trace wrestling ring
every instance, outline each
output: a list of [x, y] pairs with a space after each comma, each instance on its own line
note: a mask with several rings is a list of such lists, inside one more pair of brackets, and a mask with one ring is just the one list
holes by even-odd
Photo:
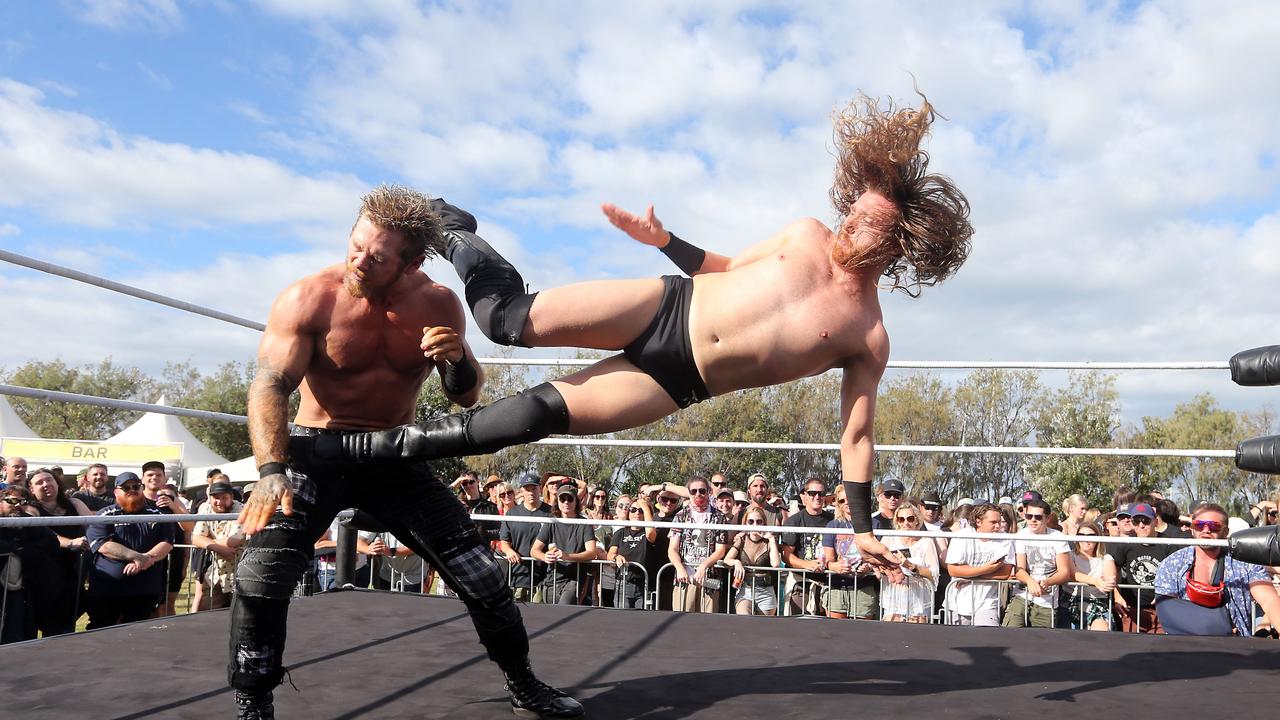
[[[552, 605], [521, 605], [536, 668], [544, 680], [574, 695], [595, 719], [839, 717], [849, 715], [968, 718], [1024, 717], [1044, 712], [1112, 713], [1155, 704], [1187, 713], [1248, 715], [1272, 712], [1280, 699], [1280, 644], [1261, 640], [888, 623], [627, 611]], [[489, 664], [463, 607], [453, 599], [398, 593], [346, 590], [299, 598], [292, 605], [286, 663], [299, 693], [285, 685], [275, 693], [279, 717], [350, 718], [508, 718], [511, 709], [498, 672]], [[0, 655], [9, 670], [0, 718], [212, 718], [232, 715], [231, 690], [224, 685], [229, 612], [210, 611], [1, 646]], [[1235, 449], [1161, 449], [878, 445], [880, 452], [1165, 456], [1227, 459], [1252, 472], [1280, 473], [1280, 437], [1246, 439]], [[1242, 363], [1228, 362], [1162, 363], [955, 363], [890, 362], [896, 368], [1014, 368], [1105, 370], [1227, 370], [1242, 385], [1280, 385], [1280, 364]], [[0, 250], [0, 259], [256, 329], [262, 325]], [[0, 394], [241, 422], [244, 417], [4, 385]], [[838, 445], [665, 441], [622, 441], [606, 438], [548, 438], [541, 443], [834, 451]], [[0, 518], [0, 525], [92, 523], [83, 518]], [[490, 362], [572, 365], [582, 361], [505, 359]], [[882, 535], [938, 536], [933, 532], [884, 531]], [[169, 516], [174, 522], [218, 516]], [[1280, 349], [1262, 348], [1271, 363]]]

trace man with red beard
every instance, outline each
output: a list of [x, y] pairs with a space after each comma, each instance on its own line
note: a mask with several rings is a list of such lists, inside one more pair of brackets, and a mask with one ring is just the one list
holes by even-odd
[[[165, 585], [164, 560], [173, 548], [175, 524], [164, 522], [131, 523], [90, 525], [85, 535], [94, 557], [89, 576], [88, 630], [146, 619], [155, 609], [163, 596]], [[162, 516], [161, 511], [147, 504], [139, 477], [131, 472], [123, 472], [115, 478], [115, 503], [97, 513], [104, 516], [137, 515]]]

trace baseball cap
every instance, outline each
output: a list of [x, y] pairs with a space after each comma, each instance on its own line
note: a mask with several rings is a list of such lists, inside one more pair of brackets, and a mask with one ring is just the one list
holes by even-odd
[[750, 503], [750, 498], [744, 491], [738, 490], [733, 492], [733, 495], [735, 502]]
[[[1001, 505], [1006, 504], [1012, 504], [1012, 498], [1009, 496], [1003, 496], [999, 498], [997, 504]], [[1022, 501], [1025, 502], [1025, 499]]]
[[723, 487], [716, 493], [715, 497], [718, 498], [727, 495], [733, 498], [734, 494], [734, 491], [727, 487]]
[[126, 471], [117, 475], [114, 480], [114, 487], [118, 487], [129, 482], [140, 482], [140, 477], [135, 473]]
[[213, 495], [222, 493], [235, 494], [235, 488], [231, 483], [224, 481], [219, 481], [210, 485], [208, 491], [208, 495], [212, 496]]
[[676, 501], [683, 500], [682, 496], [669, 489], [660, 492], [658, 497], [663, 497], [678, 500]]
[[1042, 501], [1043, 499], [1042, 494], [1034, 490], [1030, 490], [1023, 493], [1021, 497], [1021, 502], [1024, 504], [1034, 501]]
[[939, 494], [933, 491], [924, 493], [921, 497], [921, 503], [927, 507], [941, 507], [942, 505]]
[[972, 506], [974, 503], [973, 499], [968, 497], [964, 497], [957, 501], [956, 506], [957, 507], [968, 505]]
[[905, 493], [905, 488], [902, 482], [896, 479], [890, 479], [883, 482], [881, 490], [883, 492], [892, 492]]
[[578, 492], [578, 485], [572, 480], [566, 480], [559, 483], [556, 488], [557, 495], [568, 493], [576, 496]]
[[518, 481], [518, 487], [524, 487], [532, 485], [538, 487], [541, 483], [539, 477], [531, 473], [526, 473], [521, 475]]
[[1156, 514], [1152, 506], [1146, 503], [1135, 503], [1128, 506], [1128, 514], [1135, 516], [1141, 516], [1155, 520]]

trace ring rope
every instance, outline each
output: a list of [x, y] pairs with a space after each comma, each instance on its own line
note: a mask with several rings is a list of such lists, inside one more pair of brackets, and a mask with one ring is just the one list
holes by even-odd
[[[1228, 370], [1228, 361], [1157, 362], [1057, 361], [930, 361], [890, 360], [886, 367], [894, 369], [1029, 369], [1052, 370]], [[141, 299], [259, 331], [266, 329], [264, 324], [220, 311], [65, 267], [0, 249], [0, 260], [50, 274], [74, 280]], [[582, 367], [598, 363], [599, 359], [507, 358], [476, 358], [482, 364], [489, 365]]]
[[[761, 532], [832, 535], [850, 534], [850, 528], [825, 528], [772, 526], [746, 525], [703, 523], [678, 523], [662, 521], [600, 520], [589, 518], [568, 518], [476, 514], [469, 516], [475, 521], [655, 528], [743, 532]], [[226, 520], [237, 517], [237, 513], [194, 514], [138, 515], [39, 517], [0, 517], [0, 527], [100, 525], [111, 524], [140, 524], [160, 522], [188, 522]], [[970, 538], [1044, 542], [1066, 541], [1077, 542], [1097, 537], [1059, 534], [1048, 536], [1032, 536], [1008, 533], [957, 533], [940, 531], [873, 530], [875, 535], [881, 537], [911, 537], [949, 539]], [[1229, 547], [1229, 540], [1203, 540], [1191, 538], [1141, 538], [1125, 536], [1113, 537], [1108, 536], [1104, 544], [1193, 545], [1211, 547]], [[348, 510], [339, 513], [336, 517], [345, 518], [353, 516], [354, 512]]]
[[[1147, 457], [1236, 458], [1236, 450], [1198, 449], [1101, 448], [915, 445], [876, 444], [875, 449], [881, 452], [910, 452], [933, 453], [1054, 455]], [[655, 448], [732, 449], [749, 450], [840, 451], [839, 443], [778, 443], [723, 441], [665, 440], [640, 440], [605, 438], [545, 438], [529, 444], [565, 446], [644, 447]], [[0, 393], [38, 399], [79, 403], [119, 409], [150, 412], [247, 424], [247, 416], [97, 397], [72, 393], [0, 384]]]

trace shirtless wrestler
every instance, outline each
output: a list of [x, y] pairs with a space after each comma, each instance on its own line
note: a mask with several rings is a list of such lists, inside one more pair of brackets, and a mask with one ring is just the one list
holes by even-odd
[[[465, 315], [457, 296], [419, 271], [424, 260], [439, 253], [444, 246], [439, 219], [425, 196], [400, 186], [378, 186], [366, 196], [350, 235], [346, 263], [331, 266], [290, 286], [274, 302], [260, 347], [257, 372], [249, 394], [250, 435], [261, 478], [239, 518], [249, 539], [237, 572], [232, 610], [229, 674], [241, 718], [273, 718], [272, 689], [282, 681], [288, 600], [310, 562], [314, 544], [342, 508], [361, 507], [433, 567], [460, 596], [490, 657], [504, 672], [514, 710], [533, 717], [576, 718], [584, 715], [579, 703], [537, 680], [528, 663], [528, 637], [505, 576], [463, 507], [422, 460], [399, 460], [339, 468], [316, 460], [308, 451], [314, 439], [396, 427], [413, 421], [420, 387], [435, 369], [447, 397], [465, 407], [476, 403], [482, 382], [481, 371], [463, 339]], [[299, 387], [302, 400], [291, 432], [286, 418], [288, 396]]]
[[896, 107], [863, 96], [836, 117], [835, 137], [839, 156], [831, 197], [841, 220], [834, 232], [813, 218], [796, 221], [771, 238], [732, 258], [700, 250], [666, 231], [651, 210], [640, 218], [608, 204], [602, 208], [612, 223], [637, 240], [660, 249], [691, 277], [584, 282], [527, 295], [521, 275], [477, 235], [473, 216], [437, 200], [449, 242], [445, 254], [464, 281], [466, 299], [481, 330], [496, 343], [529, 346], [572, 346], [623, 351], [586, 369], [475, 410], [392, 431], [318, 440], [316, 451], [323, 456], [351, 460], [393, 457], [425, 458], [484, 453], [558, 433], [581, 435], [613, 432], [646, 424], [696, 402], [739, 389], [772, 385], [841, 368], [841, 464], [858, 547], [864, 557], [900, 580], [896, 561], [873, 535], [870, 517], [874, 449], [873, 418], [878, 384], [890, 353], [878, 295], [881, 285], [913, 295], [953, 274], [967, 257], [972, 231], [967, 200], [948, 178], [928, 173], [928, 156], [919, 146], [936, 114], [923, 95], [920, 109]]

